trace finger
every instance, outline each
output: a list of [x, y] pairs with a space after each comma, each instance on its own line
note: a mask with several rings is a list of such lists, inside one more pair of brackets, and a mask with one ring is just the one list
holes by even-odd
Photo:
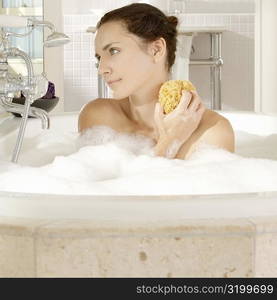
[[183, 90], [182, 91], [182, 95], [179, 103], [176, 109], [182, 111], [187, 110], [188, 107], [192, 97], [192, 95], [189, 91]]
[[197, 110], [201, 102], [200, 97], [194, 95], [192, 100], [188, 108], [189, 113], [190, 112], [193, 112]]
[[[202, 101], [202, 100], [197, 91], [195, 90], [191, 90], [193, 101], [192, 100], [190, 106], [191, 104], [193, 106], [189, 107], [189, 110], [194, 111], [198, 110], [199, 109], [199, 105]], [[192, 104], [194, 101], [195, 103], [193, 105]]]
[[156, 103], [154, 111], [154, 120], [157, 125], [159, 124], [159, 116], [160, 112], [159, 109], [160, 111], [159, 107], [159, 103]]
[[191, 90], [191, 93], [194, 95], [199, 96], [197, 91], [195, 90]]
[[160, 104], [161, 103], [156, 103], [155, 108], [154, 115], [154, 119], [157, 126], [158, 130], [160, 134], [164, 133], [163, 122], [163, 116], [164, 118], [163, 110]]
[[206, 108], [204, 104], [202, 103], [204, 102], [200, 102], [200, 103], [197, 109], [197, 113], [202, 114], [205, 112]]
[[160, 120], [162, 120], [164, 117], [163, 109], [160, 103], [156, 103], [155, 108], [155, 116]]

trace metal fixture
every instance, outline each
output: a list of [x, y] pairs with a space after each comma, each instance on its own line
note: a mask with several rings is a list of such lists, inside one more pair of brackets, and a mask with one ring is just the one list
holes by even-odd
[[[16, 143], [12, 157], [12, 162], [16, 163], [21, 149], [27, 122], [29, 116], [40, 118], [42, 122], [42, 129], [49, 129], [49, 118], [47, 112], [41, 109], [35, 108], [30, 106], [35, 100], [43, 96], [47, 90], [47, 84], [48, 82], [44, 75], [40, 76], [34, 76], [33, 65], [31, 59], [26, 53], [15, 47], [11, 47], [8, 38], [11, 36], [20, 37], [24, 37], [30, 34], [34, 29], [34, 28], [39, 26], [48, 27], [51, 31], [51, 33], [43, 44], [47, 47], [53, 47], [63, 45], [70, 41], [69, 37], [61, 33], [56, 32], [56, 30], [53, 24], [47, 21], [40, 21], [35, 19], [13, 16], [8, 16], [0, 16], [0, 98], [0, 104], [4, 107], [7, 112], [13, 112], [21, 114], [22, 118]], [[8, 57], [21, 57], [25, 62], [27, 69], [27, 81], [22, 76], [9, 73], [8, 64]], [[21, 34], [5, 31], [3, 27], [26, 27], [30, 29], [27, 33]], [[24, 105], [12, 103], [13, 99], [18, 92], [22, 92], [26, 99]]]
[[222, 109], [221, 92], [221, 69], [223, 65], [222, 53], [221, 48], [222, 50], [221, 42], [222, 44], [222, 31], [218, 32], [206, 32], [210, 34], [210, 58], [206, 59], [190, 59], [190, 65], [198, 66], [202, 65], [210, 66], [210, 79], [211, 101], [211, 109], [220, 110]]
[[66, 35], [63, 33], [57, 32], [56, 29], [53, 24], [47, 21], [41, 21], [34, 19], [29, 19], [30, 25], [31, 26], [34, 28], [35, 27], [42, 26], [47, 27], [52, 31], [51, 33], [44, 42], [44, 46], [47, 47], [55, 47], [64, 45], [69, 42], [70, 42], [70, 38]]

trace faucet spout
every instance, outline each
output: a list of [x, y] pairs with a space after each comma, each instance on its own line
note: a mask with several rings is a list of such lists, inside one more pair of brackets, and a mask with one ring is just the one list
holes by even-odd
[[30, 110], [32, 114], [33, 117], [40, 118], [42, 123], [42, 129], [49, 129], [50, 127], [50, 119], [48, 113], [42, 109], [33, 107], [32, 106]]
[[[38, 118], [41, 120], [42, 128], [43, 129], [49, 129], [50, 127], [50, 119], [48, 114], [45, 110], [38, 108], [34, 107], [30, 107], [28, 114], [28, 116], [35, 117], [33, 118]], [[1, 100], [1, 104], [5, 109], [7, 112], [11, 112], [20, 114], [22, 115], [24, 110], [24, 106], [25, 105], [12, 103], [12, 99], [10, 98], [6, 99], [3, 97], [1, 97], [0, 100]]]

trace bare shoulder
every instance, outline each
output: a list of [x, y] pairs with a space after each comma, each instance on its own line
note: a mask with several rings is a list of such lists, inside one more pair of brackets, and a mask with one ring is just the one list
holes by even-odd
[[96, 99], [91, 101], [84, 105], [81, 110], [79, 114], [78, 123], [78, 132], [82, 132], [91, 127], [97, 125], [103, 125], [110, 126], [111, 124], [112, 116], [114, 113], [115, 108], [112, 99], [98, 98]]
[[223, 134], [233, 134], [233, 129], [231, 124], [229, 120], [223, 116], [221, 114], [211, 110], [206, 110], [206, 114], [203, 116], [204, 126], [206, 128], [205, 132], [211, 130], [216, 130], [217, 132], [221, 132], [221, 130]]
[[228, 119], [216, 112], [208, 109], [207, 108], [203, 115], [201, 122], [196, 130], [191, 136], [187, 142], [182, 147], [179, 152], [177, 156], [179, 158], [188, 158], [195, 150], [198, 144], [202, 142], [213, 145], [231, 152], [234, 152], [234, 132], [231, 124]]
[[214, 125], [218, 123], [219, 122], [222, 124], [226, 123], [226, 124], [230, 123], [229, 124], [231, 123], [222, 115], [221, 114], [209, 109], [206, 109], [204, 113], [203, 117], [200, 124], [200, 125], [204, 124], [202, 125], [209, 127], [210, 125]]
[[211, 110], [206, 110], [201, 123], [199, 127], [199, 133], [198, 131], [199, 137], [198, 142], [205, 142], [227, 150], [234, 153], [234, 132], [231, 124], [229, 120], [223, 116], [221, 114]]

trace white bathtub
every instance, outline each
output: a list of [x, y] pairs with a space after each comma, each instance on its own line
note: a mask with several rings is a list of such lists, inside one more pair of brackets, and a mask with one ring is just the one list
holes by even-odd
[[[0, 215], [5, 216], [44, 218], [111, 219], [126, 219], [195, 218], [237, 217], [277, 215], [277, 186], [276, 191], [257, 193], [193, 195], [163, 195], [123, 196], [53, 195], [49, 191], [49, 195], [29, 193], [0, 192]], [[277, 116], [273, 116], [248, 112], [219, 112], [229, 119], [235, 130], [242, 130], [253, 134], [266, 135], [277, 133]], [[8, 160], [13, 148], [20, 119], [9, 117], [2, 119], [0, 126], [0, 153], [5, 153]], [[73, 113], [51, 115], [51, 128], [74, 133], [77, 129], [77, 114]], [[28, 148], [28, 139], [41, 133], [40, 121], [36, 119], [29, 119], [24, 141], [26, 150]], [[42, 155], [38, 148], [38, 157]]]
[[[138, 196], [66, 195], [42, 194], [0, 191], [0, 238], [6, 242], [0, 245], [1, 261], [0, 277], [163, 277], [277, 277], [277, 186], [276, 191], [253, 193], [193, 195], [142, 195]], [[244, 112], [222, 112], [230, 120], [235, 130], [242, 130], [253, 134], [266, 135], [277, 133], [277, 116], [273, 116]], [[9, 159], [14, 146], [20, 119], [3, 116], [0, 120], [0, 154]], [[51, 116], [51, 127], [76, 134], [77, 124], [77, 115], [72, 113]], [[24, 142], [24, 148], [19, 159], [24, 157], [24, 151], [31, 147], [28, 143], [29, 139], [41, 133], [40, 120], [30, 119], [28, 125]], [[39, 157], [24, 158], [26, 162], [39, 161]]]

